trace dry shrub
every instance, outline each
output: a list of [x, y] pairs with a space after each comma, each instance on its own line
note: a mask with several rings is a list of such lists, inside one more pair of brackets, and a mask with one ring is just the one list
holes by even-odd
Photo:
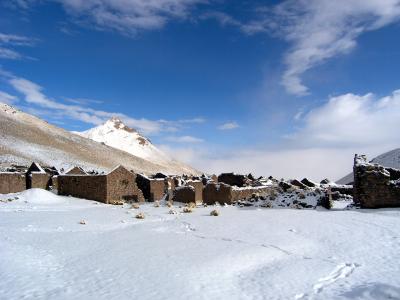
[[184, 207], [183, 209], [183, 213], [192, 213], [193, 212], [193, 208], [191, 207]]
[[131, 207], [131, 209], [139, 209], [140, 207], [138, 203], [133, 203]]
[[122, 205], [125, 203], [123, 201], [119, 200], [116, 200], [112, 201], [108, 204], [115, 205]]
[[144, 213], [140, 212], [142, 213], [138, 213], [135, 217], [138, 219], [144, 219], [145, 217]]
[[299, 193], [299, 196], [298, 194], [299, 199], [305, 199], [306, 197], [307, 196], [303, 193]]
[[167, 207], [171, 208], [173, 206], [172, 201], [168, 201], [166, 205], [167, 205]]
[[179, 213], [175, 210], [171, 209], [170, 211], [169, 209], [169, 214], [174, 214], [174, 215]]
[[155, 200], [154, 207], [160, 207], [160, 204], [158, 200], [156, 202]]
[[196, 203], [192, 202], [188, 203], [187, 207], [192, 208], [192, 209], [196, 208]]
[[81, 220], [79, 223], [79, 224], [84, 225], [86, 225], [86, 221], [85, 220]]
[[210, 212], [210, 216], [219, 216], [219, 212], [217, 210], [213, 210]]

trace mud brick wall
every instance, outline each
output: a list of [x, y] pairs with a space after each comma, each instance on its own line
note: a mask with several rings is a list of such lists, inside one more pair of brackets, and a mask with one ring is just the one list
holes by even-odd
[[0, 194], [16, 193], [19, 192], [24, 191], [26, 188], [26, 179], [25, 174], [21, 173], [0, 173]]
[[27, 188], [34, 188], [49, 189], [49, 187], [51, 184], [51, 178], [49, 174], [45, 173], [37, 173], [33, 172], [29, 174], [27, 174]]
[[246, 185], [247, 180], [246, 176], [233, 173], [223, 173], [218, 176], [218, 182], [221, 183], [225, 183], [229, 185], [234, 186], [242, 187], [245, 185]]
[[107, 203], [107, 180], [106, 175], [58, 175], [58, 194], [61, 195], [70, 196], [98, 201], [100, 202]]
[[196, 203], [195, 192], [195, 188], [191, 186], [180, 186], [182, 187], [177, 187], [174, 191], [172, 200], [177, 202], [186, 203], [192, 203], [190, 202]]
[[249, 188], [245, 187], [247, 188], [233, 188], [232, 191], [232, 202], [236, 202], [239, 200], [246, 200], [251, 199], [254, 195], [263, 196], [267, 196], [271, 194], [272, 192], [272, 188], [270, 187], [255, 187]]
[[144, 197], [142, 191], [138, 187], [136, 183], [136, 175], [121, 166], [106, 175], [106, 182], [107, 186], [106, 191], [106, 203], [111, 203], [115, 201], [140, 202], [144, 202]]
[[164, 197], [166, 189], [166, 183], [164, 179], [151, 179], [150, 182], [150, 196], [149, 200], [152, 201], [156, 201], [160, 200]]
[[379, 165], [375, 164], [367, 163], [367, 158], [363, 155], [356, 155], [354, 159], [354, 166], [353, 171], [354, 175], [353, 192], [353, 196], [354, 202], [358, 204], [363, 208], [400, 207], [400, 181], [397, 177], [398, 171], [391, 169], [390, 171]]
[[192, 186], [195, 190], [195, 203], [197, 204], [201, 204], [203, 201], [203, 190], [204, 186], [202, 182], [203, 181], [189, 181], [185, 184], [188, 186]]
[[217, 203], [217, 202], [221, 204], [232, 204], [232, 188], [230, 185], [222, 183], [217, 184], [215, 183], [209, 183], [204, 187], [203, 192], [203, 202], [210, 205]]

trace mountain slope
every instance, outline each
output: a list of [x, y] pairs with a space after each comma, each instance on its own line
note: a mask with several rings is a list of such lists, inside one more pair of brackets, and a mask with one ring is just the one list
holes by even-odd
[[135, 130], [126, 126], [119, 118], [112, 118], [102, 125], [93, 128], [83, 132], [73, 132], [79, 135], [107, 145], [111, 147], [125, 151], [131, 154], [142, 158], [148, 160], [162, 164], [170, 162], [171, 158], [152, 144], [150, 140], [140, 134]]
[[166, 162], [161, 165], [130, 154], [126, 152], [108, 146], [77, 135], [52, 125], [38, 118], [20, 111], [6, 104], [0, 103], [0, 165], [6, 166], [13, 163], [26, 165], [33, 161], [36, 161], [42, 164], [54, 166], [65, 169], [75, 165], [87, 168], [103, 170], [108, 170], [120, 164], [137, 172], [151, 173], [162, 172], [173, 174], [189, 173], [198, 174], [199, 172], [190, 167], [175, 161]]
[[[376, 163], [381, 165], [385, 167], [395, 168], [396, 169], [400, 169], [400, 148], [399, 148], [387, 152], [380, 155], [371, 160], [371, 163]], [[350, 173], [336, 182], [339, 184], [345, 184], [349, 183], [353, 181], [353, 173]]]

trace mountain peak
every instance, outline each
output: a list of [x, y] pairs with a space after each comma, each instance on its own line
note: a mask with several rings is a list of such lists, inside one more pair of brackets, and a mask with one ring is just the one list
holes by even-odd
[[128, 132], [133, 133], [133, 132], [137, 132], [135, 129], [131, 128], [124, 124], [122, 120], [119, 118], [115, 116], [113, 116], [105, 123], [103, 124], [107, 126], [107, 125], [112, 127], [116, 129], [121, 129]]

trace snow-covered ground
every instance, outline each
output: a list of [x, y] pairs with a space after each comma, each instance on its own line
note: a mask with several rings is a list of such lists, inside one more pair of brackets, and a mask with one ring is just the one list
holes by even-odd
[[[365, 210], [319, 209], [307, 210], [227, 206], [221, 207], [197, 207], [193, 213], [169, 214], [169, 208], [163, 205], [157, 208], [151, 203], [141, 205], [139, 209], [132, 209], [128, 206], [112, 206], [74, 198], [57, 196], [43, 190], [32, 189], [19, 194], [0, 195], [0, 291], [0, 299], [400, 299], [400, 209]], [[215, 208], [221, 213], [217, 218], [208, 214]], [[144, 212], [145, 219], [134, 218], [140, 212]], [[175, 204], [175, 211], [183, 211]]]

